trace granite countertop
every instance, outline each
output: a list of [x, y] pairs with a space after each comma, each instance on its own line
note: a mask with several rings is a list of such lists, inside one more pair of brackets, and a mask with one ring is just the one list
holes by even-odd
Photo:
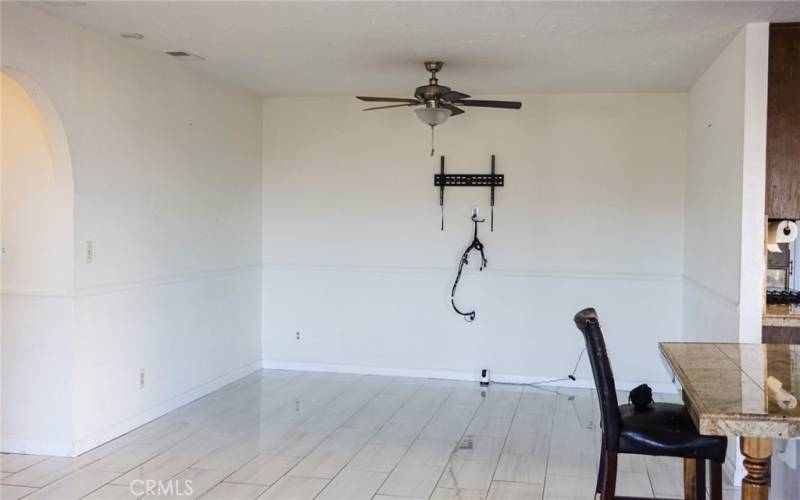
[[680, 343], [666, 343], [660, 343], [661, 353], [676, 382], [682, 387], [686, 404], [700, 433], [706, 435], [747, 436], [751, 437], [784, 438], [800, 437], [800, 405], [792, 409], [781, 408], [766, 388], [766, 380], [769, 375], [781, 381], [785, 390], [800, 399], [800, 345], [770, 344]]
[[764, 314], [762, 322], [764, 326], [787, 327], [800, 327], [800, 305], [774, 304], [767, 304]]

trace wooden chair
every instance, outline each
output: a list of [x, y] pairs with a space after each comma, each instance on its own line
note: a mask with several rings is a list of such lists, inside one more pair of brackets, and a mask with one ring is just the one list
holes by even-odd
[[637, 410], [631, 405], [618, 405], [614, 379], [602, 331], [595, 310], [588, 307], [575, 315], [574, 322], [584, 337], [593, 373], [601, 411], [602, 447], [595, 499], [600, 500], [622, 499], [615, 495], [617, 454], [630, 454], [679, 457], [685, 460], [684, 472], [690, 472], [689, 466], [693, 463], [695, 470], [694, 492], [690, 486], [685, 492], [687, 499], [706, 499], [705, 460], [710, 461], [711, 481], [711, 500], [722, 500], [722, 474], [721, 467], [724, 462], [727, 448], [727, 437], [703, 436], [698, 433], [684, 405], [656, 403], [644, 410]]

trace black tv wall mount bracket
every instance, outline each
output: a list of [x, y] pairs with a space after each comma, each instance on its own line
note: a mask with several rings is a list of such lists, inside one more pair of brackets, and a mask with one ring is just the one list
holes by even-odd
[[504, 186], [504, 174], [496, 174], [496, 168], [495, 155], [491, 155], [491, 172], [488, 174], [445, 174], [445, 156], [440, 156], [440, 173], [434, 175], [434, 186], [439, 187], [439, 199], [441, 210], [441, 230], [444, 230], [444, 203], [445, 187], [490, 187], [490, 207], [491, 212], [490, 217], [490, 230], [493, 231], [494, 223], [495, 188]]

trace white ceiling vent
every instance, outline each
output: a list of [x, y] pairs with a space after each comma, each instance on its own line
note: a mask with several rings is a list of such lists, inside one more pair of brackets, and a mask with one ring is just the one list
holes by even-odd
[[180, 60], [203, 61], [206, 59], [201, 56], [187, 51], [181, 50], [165, 50], [164, 53], [175, 58]]

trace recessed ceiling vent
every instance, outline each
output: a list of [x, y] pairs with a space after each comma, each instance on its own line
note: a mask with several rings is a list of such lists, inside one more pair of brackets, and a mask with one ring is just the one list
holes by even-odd
[[182, 60], [186, 60], [203, 61], [206, 59], [201, 56], [187, 51], [181, 50], [165, 50], [164, 53], [177, 59]]

